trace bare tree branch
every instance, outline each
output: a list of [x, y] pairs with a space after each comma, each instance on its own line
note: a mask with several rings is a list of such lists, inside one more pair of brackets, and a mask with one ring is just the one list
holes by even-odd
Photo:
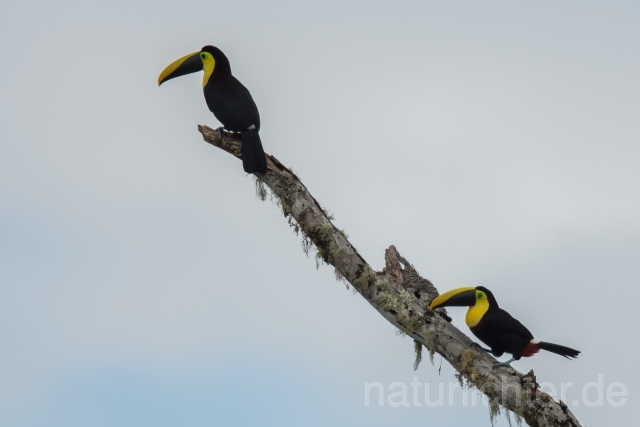
[[[295, 231], [300, 231], [308, 248], [311, 242], [315, 246], [322, 261], [333, 266], [336, 272], [336, 277], [345, 280], [358, 292], [387, 320], [416, 341], [416, 368], [424, 344], [432, 359], [435, 352], [441, 355], [459, 372], [456, 376], [462, 385], [476, 388], [488, 397], [491, 410], [491, 422], [499, 414], [501, 406], [514, 413], [518, 422], [521, 416], [528, 425], [539, 427], [580, 427], [579, 422], [563, 402], [556, 402], [552, 397], [540, 390], [533, 371], [523, 375], [512, 368], [502, 367], [494, 368], [495, 359], [472, 343], [468, 337], [450, 323], [450, 319], [442, 308], [433, 312], [428, 309], [429, 303], [439, 294], [433, 284], [420, 276], [412, 265], [391, 245], [385, 252], [385, 268], [380, 272], [374, 271], [349, 241], [345, 233], [335, 227], [331, 221], [331, 217], [310, 193], [296, 175], [271, 155], [267, 155], [268, 170], [265, 174], [257, 175], [257, 185], [263, 199], [266, 194], [262, 184], [267, 186]], [[205, 126], [198, 126], [205, 141], [240, 158], [241, 148], [240, 138], [226, 133], [221, 141], [217, 131]]]

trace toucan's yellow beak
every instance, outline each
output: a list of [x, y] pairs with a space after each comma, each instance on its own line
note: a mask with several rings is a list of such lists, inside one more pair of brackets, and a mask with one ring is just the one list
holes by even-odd
[[430, 306], [430, 310], [434, 310], [435, 308], [447, 306], [471, 306], [475, 304], [476, 300], [475, 291], [475, 287], [464, 287], [460, 288], [454, 289], [440, 295], [431, 302]]
[[173, 62], [163, 70], [158, 79], [158, 85], [160, 85], [164, 82], [173, 78], [203, 70], [202, 60], [200, 58], [200, 52], [198, 51], [184, 56]]

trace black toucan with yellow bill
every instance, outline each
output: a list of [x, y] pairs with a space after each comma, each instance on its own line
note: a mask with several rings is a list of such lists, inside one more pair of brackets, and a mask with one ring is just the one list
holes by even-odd
[[200, 51], [186, 55], [170, 64], [163, 70], [158, 79], [159, 86], [169, 79], [204, 70], [203, 83], [204, 96], [209, 109], [222, 124], [224, 128], [219, 128], [220, 136], [224, 130], [241, 134], [243, 168], [248, 173], [265, 173], [267, 169], [266, 159], [259, 135], [260, 119], [257, 107], [248, 89], [232, 75], [229, 60], [221, 50], [213, 46], [205, 46]]
[[493, 294], [483, 286], [453, 289], [439, 296], [431, 302], [430, 309], [433, 310], [439, 307], [456, 306], [468, 306], [469, 308], [466, 314], [466, 323], [477, 338], [490, 347], [488, 351], [498, 358], [504, 353], [512, 354], [513, 358], [506, 362], [498, 363], [494, 366], [509, 366], [512, 361], [525, 357], [533, 356], [540, 350], [546, 350], [569, 359], [576, 358], [581, 352], [561, 345], [536, 340], [528, 329], [506, 311], [500, 308]]

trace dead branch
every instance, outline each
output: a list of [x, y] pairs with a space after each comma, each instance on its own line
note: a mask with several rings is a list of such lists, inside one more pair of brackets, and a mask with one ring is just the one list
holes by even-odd
[[[349, 241], [344, 233], [333, 225], [331, 217], [310, 193], [296, 175], [273, 156], [267, 154], [268, 170], [265, 174], [257, 176], [257, 185], [263, 199], [265, 194], [263, 184], [268, 187], [291, 226], [302, 233], [305, 242], [313, 242], [320, 260], [335, 267], [336, 277], [345, 280], [358, 292], [387, 320], [418, 343], [416, 353], [418, 358], [423, 344], [432, 357], [436, 353], [441, 355], [458, 371], [457, 378], [463, 385], [476, 388], [488, 397], [491, 410], [491, 418], [499, 414], [501, 406], [523, 418], [528, 425], [539, 427], [580, 427], [579, 422], [563, 402], [556, 402], [552, 397], [540, 390], [533, 373], [523, 374], [506, 367], [492, 368], [495, 360], [491, 355], [477, 348], [467, 336], [451, 324], [444, 310], [438, 309], [433, 312], [428, 309], [429, 303], [439, 294], [433, 284], [420, 276], [411, 264], [401, 256], [393, 245], [385, 251], [385, 268], [380, 272], [374, 271]], [[240, 158], [241, 148], [240, 138], [226, 133], [221, 141], [217, 131], [205, 126], [198, 126], [205, 141]]]

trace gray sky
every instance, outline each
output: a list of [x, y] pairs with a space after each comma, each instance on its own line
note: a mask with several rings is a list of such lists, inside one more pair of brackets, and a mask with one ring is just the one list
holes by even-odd
[[[229, 56], [234, 74], [251, 90], [261, 112], [264, 149], [298, 172], [312, 193], [336, 215], [337, 221], [373, 268], [382, 268], [384, 249], [392, 244], [441, 290], [482, 284], [493, 290], [501, 304], [530, 328], [537, 338], [578, 348], [584, 353], [572, 363], [548, 352], [513, 364], [523, 372], [533, 368], [541, 381], [575, 383], [568, 399], [581, 401], [573, 410], [584, 425], [632, 425], [640, 415], [636, 392], [640, 379], [635, 363], [640, 250], [640, 58], [640, 3], [631, 1], [439, 2], [327, 1], [313, 5], [298, 2], [114, 1], [108, 2], [44, 1], [3, 2], [0, 6], [0, 386], [0, 415], [10, 426], [146, 426], [263, 425], [267, 426], [386, 425], [489, 425], [486, 407], [391, 408], [364, 405], [364, 383], [373, 382], [451, 382], [453, 371], [444, 361], [441, 374], [426, 361], [415, 374], [412, 369], [413, 345], [362, 300], [334, 281], [331, 268], [316, 268], [275, 206], [255, 199], [252, 179], [244, 174], [240, 162], [201, 141], [196, 124], [219, 125], [203, 101], [200, 75], [185, 76], [157, 88], [156, 77], [174, 59], [212, 43]], [[581, 400], [581, 388], [601, 375], [606, 386], [623, 381], [630, 393], [625, 407], [587, 407]], [[464, 330], [464, 310], [452, 309], [455, 324]]]

